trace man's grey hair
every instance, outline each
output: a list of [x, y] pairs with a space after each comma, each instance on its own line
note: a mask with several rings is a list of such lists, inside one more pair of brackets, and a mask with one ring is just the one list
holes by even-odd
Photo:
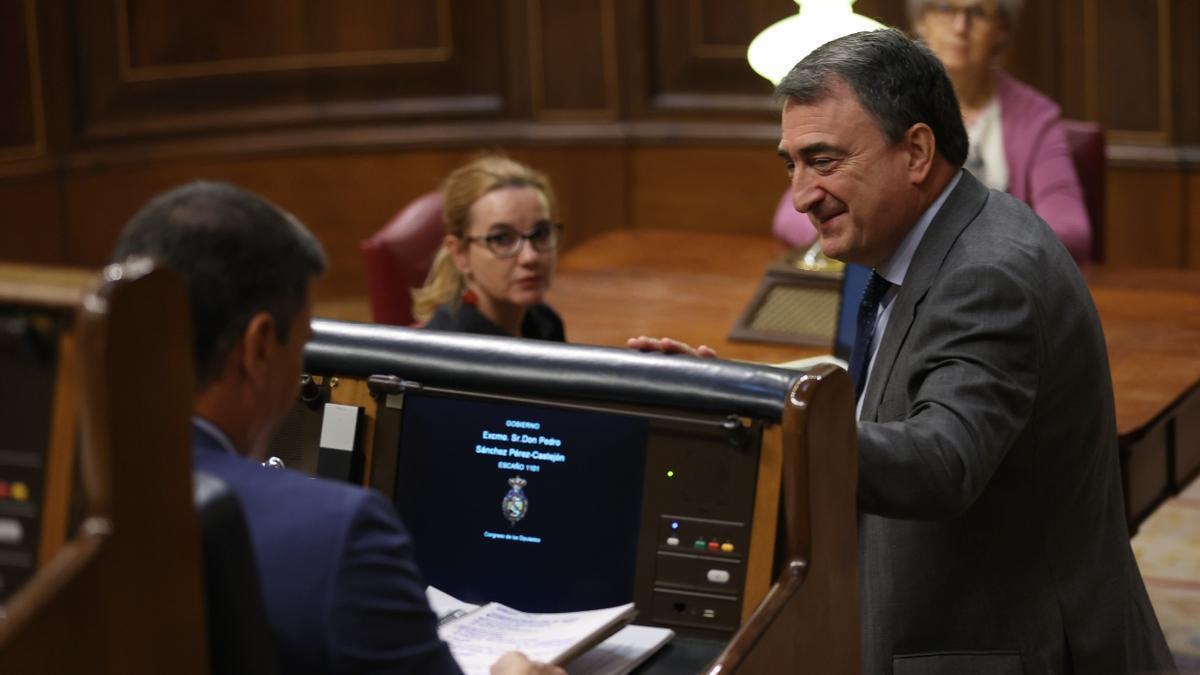
[[859, 103], [873, 117], [889, 143], [898, 143], [913, 125], [923, 122], [932, 130], [938, 152], [956, 168], [961, 168], [967, 156], [968, 139], [952, 84], [939, 60], [929, 49], [893, 29], [857, 33], [834, 40], [816, 49], [793, 67], [775, 89], [776, 96], [793, 100], [801, 104], [815, 104], [831, 96], [832, 88], [839, 82], [844, 82], [855, 95]]

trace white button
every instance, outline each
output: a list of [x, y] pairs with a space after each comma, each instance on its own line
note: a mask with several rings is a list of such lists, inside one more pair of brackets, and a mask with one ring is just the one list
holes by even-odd
[[23, 529], [20, 521], [13, 519], [5, 518], [0, 520], [0, 543], [13, 545], [22, 543], [23, 538]]
[[667, 545], [672, 546], [678, 546], [680, 542], [679, 537], [671, 536], [666, 541]]
[[710, 569], [707, 573], [707, 578], [709, 582], [722, 584], [730, 582], [730, 574], [727, 570], [717, 569]]

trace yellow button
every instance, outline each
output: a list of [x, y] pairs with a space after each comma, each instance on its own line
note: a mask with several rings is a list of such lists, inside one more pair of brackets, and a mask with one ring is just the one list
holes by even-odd
[[28, 486], [23, 482], [14, 482], [11, 486], [11, 494], [13, 499], [17, 501], [26, 501], [29, 497], [29, 493]]
[[731, 542], [726, 542], [721, 545], [721, 550], [728, 553], [734, 551], [734, 546]]

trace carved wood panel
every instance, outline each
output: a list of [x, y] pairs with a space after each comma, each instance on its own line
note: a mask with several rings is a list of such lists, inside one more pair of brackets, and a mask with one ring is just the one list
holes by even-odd
[[0, 3], [0, 161], [35, 158], [44, 154], [45, 138], [39, 58], [37, 15], [34, 0], [11, 1]]
[[1111, 0], [1103, 3], [1087, 3], [1085, 12], [1094, 13], [1095, 18], [1085, 22], [1088, 27], [1095, 26], [1095, 38], [1089, 46], [1092, 51], [1087, 55], [1097, 67], [1089, 83], [1094, 88], [1092, 113], [1108, 128], [1110, 138], [1117, 141], [1152, 142], [1165, 143], [1171, 138], [1172, 122], [1170, 97], [1171, 67], [1170, 60], [1171, 44], [1169, 0]]
[[1022, 12], [1009, 36], [1009, 42], [1003, 58], [1005, 68], [1015, 76], [1051, 98], [1062, 101], [1062, 74], [1058, 64], [1063, 63], [1065, 55], [1059, 35], [1062, 28], [1061, 0], [1026, 0]]
[[772, 85], [751, 70], [746, 61], [746, 47], [759, 32], [771, 24], [796, 12], [797, 8], [793, 0], [749, 0], [733, 3], [710, 0], [662, 0], [646, 4], [644, 9], [647, 107], [650, 111], [679, 113], [700, 112], [716, 112], [767, 119], [777, 107], [770, 97]]
[[[1175, 51], [1172, 60], [1172, 96], [1175, 102], [1175, 135], [1174, 140], [1178, 143], [1200, 144], [1200, 41], [1196, 38], [1200, 25], [1200, 2], [1183, 0], [1174, 3], [1171, 24], [1172, 45]], [[1193, 199], [1200, 199], [1200, 194], [1193, 192]], [[1200, 266], [1200, 257], [1194, 261]]]
[[551, 0], [530, 0], [529, 22], [531, 82], [534, 112], [542, 120], [618, 119], [619, 103], [615, 0], [578, 0], [568, 3]]
[[0, 202], [5, 206], [0, 212], [0, 260], [11, 262], [62, 264], [64, 260], [63, 219], [61, 211], [61, 191], [56, 178], [52, 176], [34, 177], [0, 182]]
[[297, 2], [290, 0], [258, 0], [254, 2], [181, 3], [168, 0], [117, 0], [117, 26], [123, 80], [129, 81], [306, 68], [448, 60], [452, 49], [448, 2], [394, 2], [363, 0], [351, 3]]
[[1185, 175], [1175, 171], [1110, 168], [1107, 178], [1107, 220], [1105, 254], [1106, 263], [1117, 266], [1158, 267], [1182, 267], [1186, 265]]
[[420, 0], [331, 3], [320, 0], [252, 0], [211, 3], [186, 3], [163, 0], [99, 0], [78, 3], [73, 27], [79, 52], [81, 118], [77, 125], [87, 141], [226, 129], [242, 129], [399, 118], [495, 115], [503, 108], [502, 6], [487, 0]]
[[[153, 192], [199, 175], [235, 180], [297, 205], [331, 243], [332, 284], [354, 292], [360, 274], [355, 243], [407, 199], [430, 187], [476, 148], [507, 146], [516, 156], [549, 163], [554, 180], [568, 186], [562, 200], [571, 239], [612, 227], [656, 225], [760, 231], [785, 186], [771, 149], [778, 122], [769, 84], [750, 71], [743, 56], [746, 44], [761, 28], [796, 11], [793, 0], [358, 0], [346, 3], [311, 0], [12, 0], [0, 4], [0, 187], [9, 209], [0, 219], [0, 251], [6, 258], [95, 264], [103, 260], [119, 226]], [[1200, 3], [1190, 0], [1027, 0], [1006, 63], [1014, 74], [1061, 102], [1065, 116], [1099, 120], [1110, 130], [1109, 249], [1117, 263], [1200, 266], [1200, 159], [1186, 144], [1200, 143], [1200, 43], [1191, 36], [1200, 21]], [[906, 28], [905, 0], [858, 0], [857, 11]]]

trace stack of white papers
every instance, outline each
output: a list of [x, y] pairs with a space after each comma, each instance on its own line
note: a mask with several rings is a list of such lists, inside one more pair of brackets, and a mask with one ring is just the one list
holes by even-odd
[[432, 608], [439, 619], [439, 636], [449, 644], [453, 656], [467, 675], [484, 675], [501, 655], [509, 651], [521, 651], [533, 660], [562, 665], [570, 661], [569, 669], [572, 675], [617, 675], [629, 672], [672, 637], [673, 631], [663, 628], [624, 625], [636, 614], [632, 603], [610, 608], [578, 612], [541, 614], [521, 612], [497, 603], [479, 606], [463, 602], [430, 586], [427, 593]]

